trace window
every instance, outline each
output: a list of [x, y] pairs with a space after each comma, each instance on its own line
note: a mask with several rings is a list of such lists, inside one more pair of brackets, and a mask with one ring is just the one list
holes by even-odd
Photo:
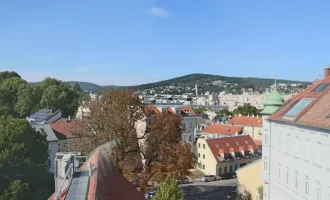
[[321, 164], [321, 144], [322, 143], [318, 142], [316, 144], [316, 162], [317, 164]]
[[181, 115], [181, 109], [180, 108], [177, 108], [175, 109], [176, 115]]
[[203, 144], [203, 149], [205, 149], [205, 144]]
[[282, 164], [278, 163], [278, 171], [277, 172], [278, 176], [277, 177], [279, 181], [281, 178], [281, 165]]
[[203, 163], [203, 169], [205, 169], [205, 165]]
[[299, 155], [299, 143], [298, 138], [295, 138], [294, 141], [294, 146], [293, 144], [294, 148], [294, 155], [297, 156]]
[[48, 167], [51, 167], [51, 160], [49, 158], [47, 161]]
[[289, 153], [289, 149], [290, 143], [289, 145], [290, 139], [288, 135], [287, 136], [285, 142], [285, 152], [288, 153]]
[[299, 176], [298, 171], [295, 171], [294, 184], [294, 189], [297, 190], [298, 190], [299, 178]]
[[305, 176], [305, 182], [304, 193], [307, 197], [309, 194], [309, 177], [307, 176]]
[[320, 182], [316, 181], [316, 200], [321, 200], [321, 186]]
[[232, 166], [230, 166], [230, 170], [228, 171], [232, 172]]
[[224, 173], [227, 173], [227, 165], [224, 169]]
[[190, 125], [190, 129], [194, 128], [193, 127], [193, 122], [192, 121], [188, 124]]
[[198, 153], [198, 157], [200, 157], [200, 153]]
[[192, 142], [192, 137], [193, 136], [189, 135], [189, 142]]
[[281, 134], [279, 134], [278, 139], [278, 149], [281, 149], [281, 141], [282, 137]]
[[307, 140], [305, 140], [304, 151], [304, 155], [305, 159], [308, 159], [309, 155], [309, 141]]
[[186, 125], [183, 121], [182, 126], [182, 130], [185, 131], [186, 131]]
[[264, 172], [268, 172], [268, 157], [264, 157], [264, 167], [263, 165], [264, 169]]
[[198, 143], [198, 148], [200, 148], [200, 143]]
[[236, 171], [238, 167], [238, 166], [236, 163], [235, 168]]
[[222, 173], [222, 168], [220, 166], [219, 171], [219, 175], [223, 174]]
[[288, 167], [285, 167], [285, 183], [288, 184], [289, 184], [289, 171]]
[[203, 154], [203, 159], [205, 159], [205, 154]]
[[264, 136], [264, 144], [267, 145], [268, 145], [268, 133], [265, 133]]
[[329, 83], [323, 83], [321, 84], [314, 89], [313, 92], [320, 92], [324, 90], [324, 89], [328, 87]]
[[306, 107], [315, 99], [307, 98], [303, 98], [305, 99], [302, 99], [295, 105], [286, 113], [285, 112], [284, 118], [293, 119]]

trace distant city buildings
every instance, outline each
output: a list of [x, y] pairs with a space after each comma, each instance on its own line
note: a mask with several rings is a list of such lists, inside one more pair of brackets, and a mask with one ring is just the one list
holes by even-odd
[[[329, 135], [330, 123], [330, 68], [324, 69], [324, 79], [313, 83], [313, 85], [286, 101], [274, 114], [271, 113], [277, 109], [265, 108], [264, 114], [273, 114], [265, 120], [263, 130], [263, 182], [264, 180], [263, 197], [264, 200], [283, 199], [301, 199], [322, 200], [329, 199], [330, 191], [330, 162], [326, 154], [330, 151], [330, 139]], [[268, 104], [276, 104], [276, 101], [271, 101]]]

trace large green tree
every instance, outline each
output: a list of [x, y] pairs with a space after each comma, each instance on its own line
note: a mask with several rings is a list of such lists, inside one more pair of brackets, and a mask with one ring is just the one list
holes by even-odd
[[175, 180], [173, 179], [167, 178], [160, 186], [160, 187], [157, 191], [154, 200], [182, 200], [184, 199], [182, 193], [181, 193], [177, 184]]
[[25, 117], [36, 111], [41, 108], [40, 106], [40, 102], [42, 94], [42, 92], [41, 88], [37, 85], [31, 85], [27, 84], [19, 89], [17, 95], [17, 101], [15, 105], [15, 110], [17, 114], [21, 117]]
[[20, 75], [19, 76], [16, 72], [2, 71], [4, 72], [0, 72], [0, 84], [5, 80], [12, 77], [16, 77], [21, 78]]
[[52, 187], [53, 181], [50, 181], [50, 175], [48, 171], [47, 161], [48, 157], [48, 144], [45, 136], [31, 128], [27, 121], [28, 120], [14, 118], [7, 116], [0, 116], [0, 194], [0, 199], [13, 199], [17, 200], [24, 199], [45, 199], [53, 191], [49, 189]]
[[14, 108], [14, 98], [11, 92], [8, 88], [5, 88], [0, 85], [0, 115], [15, 115]]
[[17, 100], [17, 95], [20, 88], [25, 87], [27, 84], [28, 83], [24, 80], [20, 78], [16, 77], [12, 77], [7, 79], [2, 82], [1, 86], [8, 89], [13, 97], [14, 104]]
[[255, 107], [248, 104], [247, 104], [243, 106], [239, 106], [237, 109], [233, 110], [233, 114], [239, 115], [240, 114], [244, 116], [253, 115], [258, 116], [256, 115], [260, 115], [260, 110], [259, 110]]

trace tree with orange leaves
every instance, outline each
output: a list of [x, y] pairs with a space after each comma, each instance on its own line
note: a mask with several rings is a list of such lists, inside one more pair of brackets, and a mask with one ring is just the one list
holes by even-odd
[[[168, 177], [179, 179], [184, 179], [189, 173], [189, 169], [193, 168], [196, 161], [194, 154], [190, 150], [190, 145], [181, 142], [181, 130], [180, 126], [182, 118], [178, 116], [169, 114], [163, 115], [153, 116], [148, 108], [146, 109], [140, 100], [137, 93], [129, 90], [105, 90], [100, 95], [101, 97], [99, 101], [94, 101], [89, 104], [90, 114], [84, 121], [77, 121], [76, 126], [70, 130], [73, 134], [79, 138], [75, 145], [71, 145], [75, 150], [87, 154], [99, 146], [111, 141], [115, 144], [116, 148], [110, 156], [114, 159], [120, 172], [124, 174], [130, 180], [135, 179], [139, 180], [139, 185], [142, 191], [146, 191], [149, 183], [152, 181], [159, 183], [163, 181]], [[144, 134], [138, 134], [136, 127], [137, 122], [142, 121], [146, 121], [147, 118], [151, 119], [151, 123], [147, 125], [146, 130]], [[139, 143], [142, 139], [143, 143]]]

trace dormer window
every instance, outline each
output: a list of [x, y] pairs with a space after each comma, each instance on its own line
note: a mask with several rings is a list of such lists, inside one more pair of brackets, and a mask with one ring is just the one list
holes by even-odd
[[287, 112], [285, 113], [284, 118], [293, 120], [297, 115], [311, 103], [312, 103], [314, 99], [312, 98], [306, 98], [302, 99], [296, 104]]
[[180, 108], [177, 108], [175, 109], [176, 115], [181, 115], [181, 109]]

